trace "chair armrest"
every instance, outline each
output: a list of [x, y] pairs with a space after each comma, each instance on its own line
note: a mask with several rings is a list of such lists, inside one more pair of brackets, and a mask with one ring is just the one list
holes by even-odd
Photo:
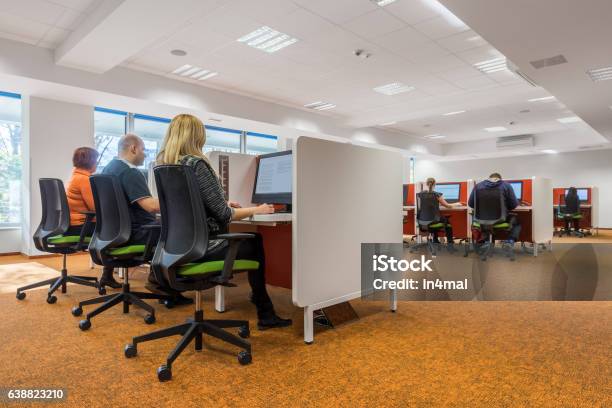
[[160, 229], [161, 227], [161, 225], [159, 224], [148, 224], [141, 226], [142, 229], [149, 230]]
[[149, 230], [148, 238], [145, 246], [145, 250], [143, 254], [143, 259], [148, 262], [152, 257], [153, 251], [157, 244], [157, 242], [153, 242], [154, 231], [161, 229], [161, 224], [147, 224], [140, 227], [144, 230]]
[[95, 212], [91, 211], [84, 211], [80, 213], [86, 216], [86, 218], [82, 228], [81, 229], [79, 240], [77, 248], [80, 249], [85, 250], [87, 249], [89, 244], [85, 244], [85, 232], [88, 228], [86, 227], [92, 223], [94, 218], [95, 218]]
[[214, 235], [214, 239], [222, 239], [230, 241], [232, 240], [243, 239], [251, 239], [255, 237], [255, 235], [250, 233], [226, 233], [224, 234], [219, 234], [215, 236]]
[[229, 282], [233, 275], [233, 268], [239, 247], [243, 240], [247, 239], [251, 239], [255, 237], [255, 234], [245, 233], [228, 233], [226, 234], [220, 234], [215, 236], [215, 239], [223, 239], [229, 241], [229, 248], [225, 257], [222, 274], [213, 278], [212, 277], [211, 281], [220, 285], [224, 285], [228, 286]]

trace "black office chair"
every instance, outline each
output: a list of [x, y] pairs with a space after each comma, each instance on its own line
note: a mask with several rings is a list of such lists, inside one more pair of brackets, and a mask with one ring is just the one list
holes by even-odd
[[[480, 256], [481, 260], [486, 261], [488, 257], [494, 254], [495, 248], [496, 235], [501, 232], [508, 233], [512, 228], [511, 224], [506, 221], [508, 213], [505, 203], [502, 189], [478, 189], [474, 191], [474, 214], [472, 224], [472, 228], [480, 231], [485, 238], [486, 242], [482, 244], [472, 239], [472, 245], [475, 251]], [[515, 260], [514, 248], [506, 248], [505, 255], [509, 257], [511, 261]], [[464, 257], [468, 255], [470, 243], [466, 241]]]
[[62, 254], [63, 258], [61, 276], [18, 288], [16, 294], [17, 299], [23, 300], [26, 296], [25, 290], [43, 286], [50, 285], [47, 295], [47, 303], [52, 304], [56, 302], [57, 298], [53, 293], [61, 286], [61, 293], [66, 293], [67, 283], [73, 283], [81, 285], [95, 287], [104, 293], [104, 289], [99, 287], [96, 277], [67, 275], [66, 261], [67, 255], [86, 250], [90, 237], [85, 236], [86, 225], [92, 222], [92, 216], [88, 214], [86, 218], [85, 225], [82, 229], [80, 236], [74, 235], [64, 236], [70, 225], [70, 212], [62, 180], [50, 178], [40, 178], [39, 182], [42, 205], [42, 219], [33, 237], [35, 247], [41, 251]]
[[256, 261], [236, 258], [239, 245], [243, 240], [253, 238], [253, 234], [241, 233], [221, 234], [214, 238], [228, 240], [229, 249], [224, 261], [205, 261], [209, 238], [205, 211], [192, 167], [176, 165], [157, 166], [154, 171], [161, 209], [161, 236], [152, 261], [152, 267], [157, 279], [164, 282], [177, 291], [196, 291], [195, 315], [185, 323], [133, 338], [131, 343], [126, 346], [124, 352], [127, 359], [136, 356], [139, 343], [177, 335], [183, 336], [169, 356], [166, 363], [158, 368], [157, 372], [159, 381], [171, 380], [172, 375], [171, 366], [174, 361], [189, 344], [195, 340], [195, 350], [202, 350], [202, 335], [207, 334], [244, 349], [238, 355], [239, 362], [244, 365], [251, 362], [251, 347], [250, 343], [222, 329], [239, 327], [239, 336], [246, 339], [250, 334], [248, 320], [204, 320], [201, 303], [202, 291], [219, 285], [234, 286], [230, 281], [233, 271], [258, 269], [259, 265]]
[[426, 238], [425, 242], [420, 242], [410, 247], [410, 252], [416, 252], [419, 248], [427, 247], [432, 256], [435, 256], [441, 245], [433, 242], [433, 237], [446, 227], [446, 224], [440, 221], [440, 211], [438, 199], [435, 192], [423, 191], [416, 194], [417, 225], [421, 234], [425, 234]]
[[[575, 200], [568, 200], [563, 194], [559, 198], [559, 203], [557, 209], [557, 218], [564, 221], [564, 227], [559, 232], [560, 238], [564, 235], [571, 236], [573, 235], [582, 238], [587, 234], [580, 230], [579, 223], [582, 218], [582, 215], [580, 211], [580, 200], [576, 195]], [[574, 227], [574, 231], [571, 230], [572, 223]], [[561, 204], [563, 201], [564, 205]]]
[[[112, 175], [99, 174], [90, 177], [90, 181], [96, 209], [96, 228], [89, 246], [89, 250], [93, 261], [99, 265], [122, 269], [123, 283], [121, 292], [83, 301], [71, 310], [74, 316], [79, 316], [83, 313], [82, 306], [102, 303], [104, 304], [87, 314], [85, 319], [80, 321], [79, 326], [82, 330], [88, 330], [91, 326], [91, 318], [118, 304], [123, 302], [123, 313], [128, 313], [130, 304], [140, 307], [148, 313], [144, 318], [145, 323], [150, 324], [155, 323], [155, 311], [153, 307], [146, 303], [141, 299], [156, 299], [171, 302], [171, 296], [151, 293], [134, 292], [130, 290], [128, 268], [137, 266], [147, 263], [151, 258], [152, 250], [156, 243], [151, 240], [145, 245], [127, 245], [131, 232], [131, 223], [128, 206], [125, 195], [118, 179]], [[159, 228], [159, 226], [151, 225], [150, 229]]]

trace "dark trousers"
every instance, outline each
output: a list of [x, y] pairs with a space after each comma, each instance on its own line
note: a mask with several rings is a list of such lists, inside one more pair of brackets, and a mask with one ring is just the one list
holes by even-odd
[[510, 214], [509, 216], [508, 214], [506, 221], [511, 225], [510, 230], [509, 238], [513, 240], [514, 241], [518, 241], [521, 229], [521, 226], [516, 215], [512, 214]]
[[[445, 234], [448, 243], [452, 243], [454, 242], [453, 237], [452, 225], [450, 224], [449, 217], [443, 216], [441, 216], [439, 222], [444, 223]], [[435, 232], [433, 241], [438, 243], [438, 239], [437, 232], [436, 234]]]
[[[248, 280], [252, 290], [252, 301], [256, 306], [259, 318], [265, 318], [270, 316], [274, 311], [273, 305], [266, 288], [265, 275], [265, 257], [262, 236], [258, 233], [252, 233], [256, 236], [252, 239], [243, 240], [239, 247], [236, 259], [240, 259], [253, 260], [259, 262], [259, 268], [256, 270], [248, 270]], [[229, 249], [229, 245], [224, 245], [208, 253], [200, 262], [224, 260]]]

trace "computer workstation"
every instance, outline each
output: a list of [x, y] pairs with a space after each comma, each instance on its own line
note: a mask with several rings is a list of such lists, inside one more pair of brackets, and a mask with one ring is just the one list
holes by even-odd
[[[576, 188], [580, 205], [579, 214], [581, 217], [578, 223], [578, 227], [582, 230], [592, 231], [595, 230], [597, 232], [599, 224], [599, 209], [598, 205], [599, 199], [599, 189], [593, 185], [589, 187], [578, 187]], [[553, 189], [553, 219], [554, 229], [557, 230], [564, 228], [564, 220], [558, 216], [561, 207], [565, 206], [565, 198], [570, 187], [558, 187]]]

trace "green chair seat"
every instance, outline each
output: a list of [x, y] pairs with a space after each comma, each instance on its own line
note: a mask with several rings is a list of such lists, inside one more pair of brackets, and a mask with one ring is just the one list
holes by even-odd
[[[492, 227], [495, 229], [506, 229], [510, 227], [510, 224], [506, 222], [501, 222], [503, 223], [494, 224]], [[480, 228], [480, 223], [476, 222], [473, 222], [472, 226], [476, 228]]]
[[443, 223], [438, 222], [438, 223], [431, 224], [427, 227], [430, 229], [437, 229], [442, 228], [446, 225]]
[[584, 217], [580, 214], [575, 214], [571, 217], [574, 219], [581, 219]]
[[110, 256], [118, 256], [127, 255], [140, 254], [144, 253], [145, 249], [145, 245], [141, 244], [138, 244], [134, 245], [129, 245], [127, 246], [114, 248], [109, 251]]
[[[224, 266], [224, 261], [221, 260], [217, 261], [211, 261], [199, 263], [190, 263], [180, 266], [177, 273], [182, 276], [189, 276], [200, 275], [222, 271]], [[250, 260], [238, 259], [234, 261], [233, 270], [254, 270], [259, 268], [259, 262]]]
[[[61, 244], [71, 244], [78, 243], [80, 239], [80, 236], [74, 235], [65, 236], [63, 235], [55, 235], [57, 236], [49, 237], [47, 240], [48, 243], [56, 245]], [[91, 237], [85, 237], [83, 242], [89, 243], [91, 239]]]

